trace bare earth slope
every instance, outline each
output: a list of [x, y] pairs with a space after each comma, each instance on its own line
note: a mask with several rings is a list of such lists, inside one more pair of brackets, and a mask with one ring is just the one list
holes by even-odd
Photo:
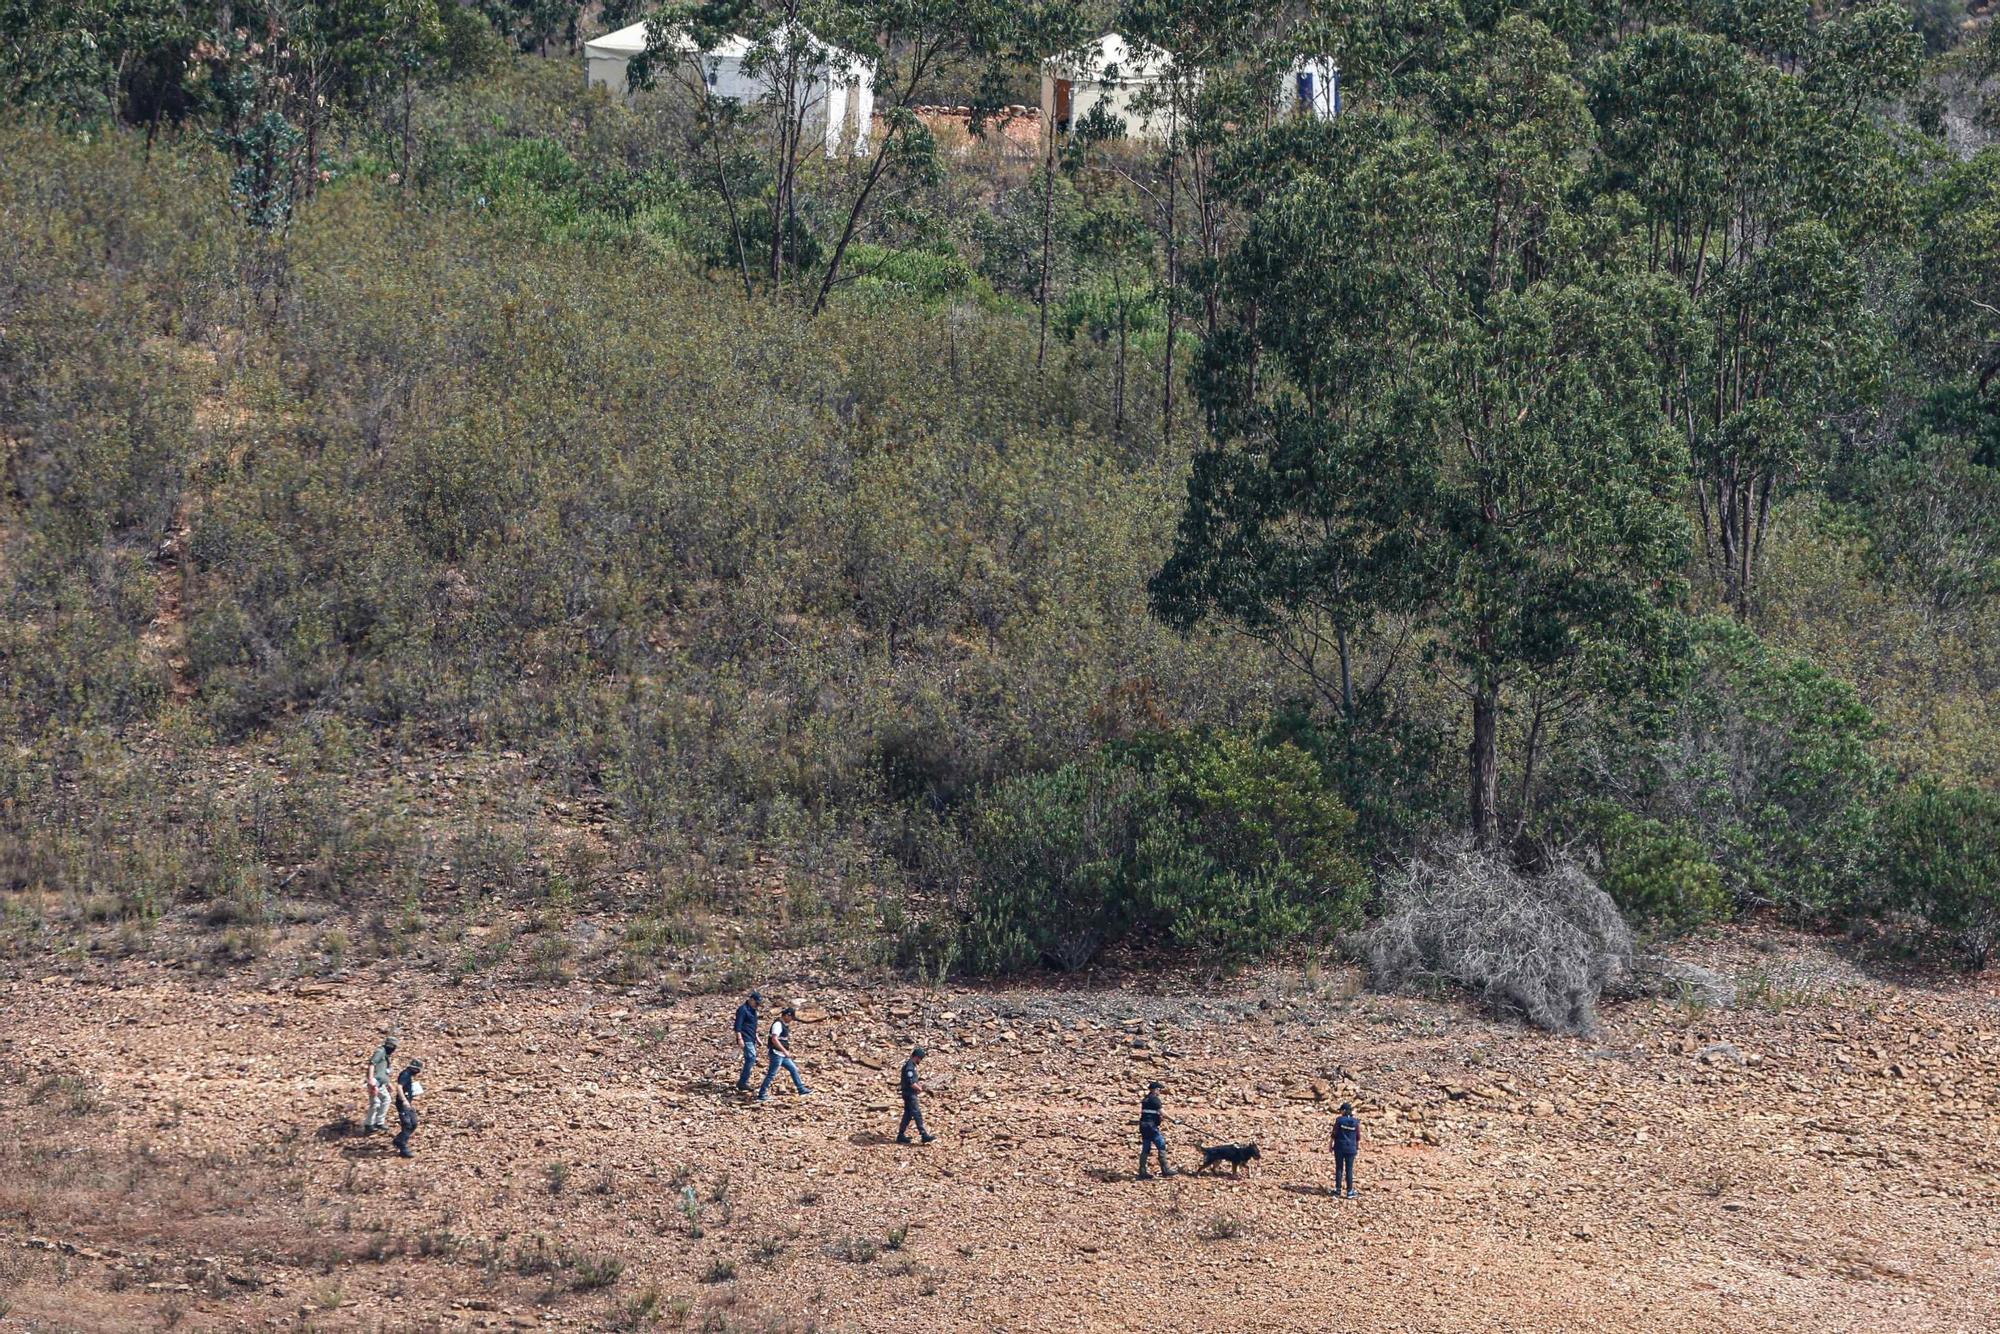
[[[1, 1041], [0, 1251], [0, 1328], [630, 1328], [888, 1330], [1990, 1330], [2000, 1318], [2000, 992], [1993, 981], [1914, 987], [1872, 981], [1811, 941], [1735, 939], [1707, 960], [1743, 988], [1735, 1008], [1642, 1001], [1611, 1007], [1597, 1039], [1566, 1041], [1487, 1022], [1450, 1003], [1356, 996], [1277, 972], [1210, 992], [794, 988], [807, 1015], [796, 1044], [814, 1095], [750, 1105], [728, 1089], [730, 996], [677, 1000], [577, 986], [495, 992], [417, 979], [215, 984], [156, 968], [6, 983]], [[430, 1065], [416, 1161], [345, 1130], [360, 1114], [360, 1066], [385, 1024]], [[1148, 1078], [1168, 1083], [1169, 1139], [1184, 1169], [1197, 1139], [1257, 1140], [1265, 1157], [1242, 1175], [1135, 1182], [1137, 1100]], [[931, 1045], [933, 1147], [894, 1146], [895, 1065], [913, 1040]], [[1333, 1199], [1327, 1129], [1342, 1097], [1355, 1100], [1366, 1124], [1357, 1200]]]

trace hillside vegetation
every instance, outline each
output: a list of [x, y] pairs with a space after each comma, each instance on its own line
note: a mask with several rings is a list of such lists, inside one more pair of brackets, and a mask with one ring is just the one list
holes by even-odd
[[[822, 161], [753, 109], [690, 100], [664, 72], [629, 102], [578, 86], [579, 8], [455, 4], [201, 7], [111, 3], [90, 45], [50, 7], [0, 5], [0, 235], [0, 901], [15, 958], [130, 952], [218, 968], [410, 957], [448, 973], [732, 985], [780, 950], [832, 967], [1002, 972], [1161, 956], [1216, 964], [1345, 941], [1387, 906], [1410, 941], [1453, 936], [1442, 904], [1560, 894], [1519, 921], [1597, 924], [1569, 948], [1538, 926], [1495, 951], [1589, 950], [1538, 969], [1610, 985], [1638, 942], [1759, 909], [1984, 967], [2000, 922], [2000, 148], [1989, 147], [1996, 37], [1952, 5], [1421, 5], [1392, 25], [1366, 5], [1141, 4], [1122, 12], [859, 2], [807, 17], [879, 61], [880, 133], [867, 155]], [[1038, 58], [1114, 23], [1174, 53], [1174, 138], [1139, 144], [1088, 124], [1037, 163], [943, 152], [912, 108], [932, 100], [1018, 101]], [[1337, 122], [1277, 116], [1267, 92], [1294, 54], [1340, 51], [1349, 101]], [[1542, 1005], [1412, 946], [1390, 954], [1539, 1018]], [[707, 6], [694, 18], [772, 41], [789, 8]], [[1417, 893], [1440, 856], [1489, 886]]]

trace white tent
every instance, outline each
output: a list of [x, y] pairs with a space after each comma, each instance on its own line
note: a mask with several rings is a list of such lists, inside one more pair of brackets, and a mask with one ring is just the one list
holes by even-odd
[[1295, 60], [1280, 80], [1277, 92], [1279, 109], [1285, 114], [1314, 117], [1321, 120], [1332, 120], [1341, 113], [1338, 65], [1327, 56], [1305, 56]]
[[[835, 156], [847, 142], [857, 156], [868, 151], [873, 111], [872, 63], [801, 30], [782, 30], [760, 46], [741, 36], [732, 36], [704, 52], [685, 31], [674, 36], [673, 48], [680, 60], [679, 68], [655, 70], [656, 81], [699, 78], [713, 97], [749, 104], [775, 104], [783, 97], [778, 75], [796, 31], [807, 79], [797, 94], [808, 132], [822, 132], [827, 156]], [[587, 84], [622, 94], [629, 90], [628, 64], [647, 49], [649, 23], [642, 21], [584, 44]]]
[[[1128, 138], [1163, 139], [1172, 131], [1166, 90], [1161, 85], [1174, 67], [1168, 52], [1147, 44], [1129, 42], [1123, 36], [1113, 33], [1043, 63], [1041, 105], [1044, 122], [1060, 135], [1102, 106], [1105, 113], [1124, 122]], [[1136, 109], [1142, 101], [1148, 104], [1144, 110]]]

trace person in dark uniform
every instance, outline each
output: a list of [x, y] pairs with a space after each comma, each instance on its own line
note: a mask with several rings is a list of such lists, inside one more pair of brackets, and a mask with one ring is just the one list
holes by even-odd
[[1359, 1119], [1354, 1115], [1352, 1103], [1343, 1103], [1332, 1130], [1332, 1146], [1336, 1160], [1336, 1197], [1341, 1196], [1344, 1181], [1346, 1198], [1354, 1197], [1354, 1164], [1358, 1151], [1361, 1129]]
[[419, 1124], [419, 1117], [413, 1102], [422, 1092], [422, 1087], [417, 1078], [425, 1066], [420, 1059], [414, 1059], [394, 1078], [393, 1095], [399, 1122], [399, 1131], [393, 1140], [398, 1156], [406, 1158], [414, 1157], [409, 1141]]
[[762, 1001], [761, 993], [753, 990], [735, 1013], [734, 1034], [741, 1048], [742, 1064], [737, 1087], [738, 1091], [748, 1093], [750, 1079], [757, 1061], [758, 1049], [759, 1008]]
[[927, 1091], [919, 1075], [919, 1065], [928, 1053], [925, 1047], [917, 1046], [901, 1068], [900, 1079], [903, 1107], [903, 1113], [897, 1137], [897, 1143], [907, 1144], [909, 1128], [914, 1125], [925, 1145], [936, 1139], [925, 1127], [919, 1102], [919, 1094]]
[[1168, 1165], [1166, 1147], [1162, 1132], [1163, 1106], [1160, 1094], [1164, 1087], [1159, 1081], [1152, 1081], [1143, 1100], [1139, 1127], [1141, 1138], [1141, 1151], [1138, 1176], [1141, 1180], [1152, 1179], [1148, 1168], [1148, 1157], [1152, 1152], [1158, 1155], [1159, 1175], [1164, 1178], [1174, 1174]]

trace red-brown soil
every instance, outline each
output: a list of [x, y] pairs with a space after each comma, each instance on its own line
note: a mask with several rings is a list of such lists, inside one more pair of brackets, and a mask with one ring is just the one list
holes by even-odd
[[[150, 964], [4, 982], [0, 1074], [0, 1329], [609, 1328], [892, 1330], [1991, 1330], [2000, 1299], [2000, 987], [1993, 981], [1885, 981], [1859, 972], [1818, 941], [1736, 935], [1706, 950], [1742, 993], [1729, 1009], [1653, 999], [1608, 1005], [1601, 1034], [1572, 1041], [1487, 1021], [1450, 1002], [1348, 995], [1353, 979], [1276, 971], [1175, 995], [1142, 989], [869, 990], [804, 980], [766, 985], [808, 1007], [796, 1044], [814, 1096], [750, 1104], [729, 1091], [731, 996], [672, 999], [581, 984], [537, 989], [458, 987], [389, 967], [337, 981], [216, 982]], [[418, 1159], [395, 1159], [383, 1138], [357, 1138], [363, 1059], [387, 1024], [428, 1064]], [[1167, 1082], [1171, 1143], [1183, 1168], [1201, 1137], [1258, 1141], [1264, 1157], [1242, 1175], [1135, 1182], [1137, 1099], [1149, 1078]], [[912, 1040], [931, 1045], [933, 1146], [893, 1145], [895, 1066]], [[1351, 1096], [1366, 1122], [1358, 1199], [1333, 1199], [1326, 1141], [1334, 1104]], [[691, 1185], [700, 1204], [697, 1239], [681, 1206]]]

